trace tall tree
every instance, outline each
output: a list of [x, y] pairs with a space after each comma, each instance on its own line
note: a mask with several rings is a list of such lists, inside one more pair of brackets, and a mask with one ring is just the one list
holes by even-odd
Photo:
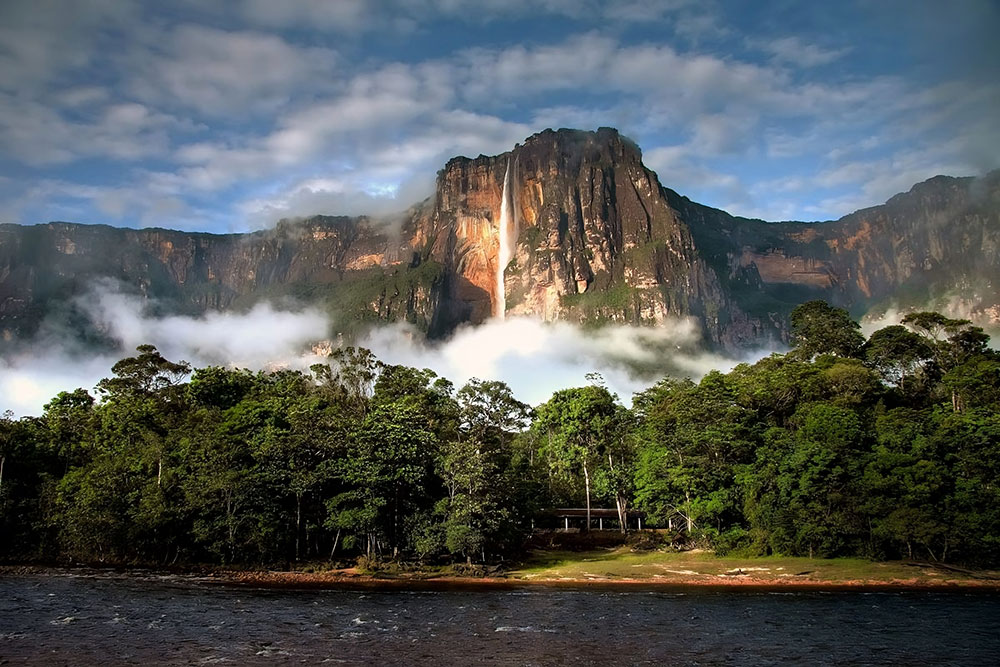
[[934, 348], [921, 336], [910, 331], [902, 325], [893, 325], [875, 331], [870, 337], [865, 347], [865, 356], [867, 361], [881, 376], [885, 382], [898, 386], [902, 391], [906, 388], [908, 380], [915, 378], [934, 357]]
[[497, 381], [485, 381], [473, 378], [456, 393], [460, 427], [457, 440], [444, 443], [440, 465], [448, 496], [440, 508], [444, 515], [444, 531], [445, 547], [450, 553], [463, 553], [470, 564], [473, 554], [481, 554], [485, 561], [487, 551], [497, 551], [504, 541], [518, 534], [525, 517], [519, 517], [516, 506], [518, 481], [513, 474], [510, 440], [513, 433], [521, 431], [526, 425], [530, 414], [530, 407], [517, 400], [507, 384]]
[[639, 503], [655, 521], [666, 522], [679, 515], [685, 522], [689, 534], [698, 531], [707, 536], [719, 535], [738, 519], [739, 505], [734, 489], [733, 479], [737, 466], [748, 461], [752, 450], [747, 425], [750, 416], [737, 400], [737, 395], [721, 373], [712, 372], [697, 385], [690, 381], [664, 381], [635, 397], [634, 405], [639, 417], [640, 453], [636, 476], [636, 495]]
[[795, 356], [808, 360], [820, 355], [827, 354], [843, 357], [856, 357], [860, 354], [865, 341], [861, 333], [859, 324], [850, 317], [846, 310], [833, 307], [821, 300], [814, 300], [802, 304], [793, 309], [790, 318]]
[[592, 386], [557, 391], [549, 401], [538, 407], [536, 424], [547, 436], [552, 464], [560, 468], [581, 471], [584, 479], [586, 507], [586, 529], [591, 529], [591, 474], [609, 444], [611, 431], [617, 412], [615, 398], [605, 387]]

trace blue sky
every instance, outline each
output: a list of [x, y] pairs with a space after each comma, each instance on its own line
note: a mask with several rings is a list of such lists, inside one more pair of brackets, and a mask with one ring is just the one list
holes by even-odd
[[1000, 4], [994, 0], [791, 2], [747, 2], [539, 0], [459, 0], [166, 2], [5, 0], [0, 5], [0, 221], [26, 224], [56, 220], [225, 232], [268, 227], [281, 217], [312, 214], [388, 213], [431, 195], [435, 173], [450, 156], [500, 153], [542, 128], [615, 126], [637, 141], [664, 184], [695, 200], [743, 215], [768, 219], [826, 220], [877, 203], [935, 174], [976, 175], [1000, 166]]

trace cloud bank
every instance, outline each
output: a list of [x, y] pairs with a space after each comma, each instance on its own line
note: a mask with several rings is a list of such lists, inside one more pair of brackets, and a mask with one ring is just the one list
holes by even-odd
[[[612, 326], [593, 331], [564, 322], [546, 323], [531, 318], [514, 318], [461, 328], [444, 342], [429, 342], [405, 324], [393, 324], [373, 329], [357, 343], [371, 349], [382, 362], [430, 368], [459, 387], [473, 377], [506, 381], [521, 400], [534, 404], [547, 400], [554, 390], [587, 384], [587, 373], [601, 372], [609, 388], [628, 403], [633, 393], [647, 387], [666, 374], [699, 378], [711, 369], [728, 370], [738, 362], [762, 356], [763, 352], [738, 360], [698, 349], [696, 322], [683, 318], [657, 327]], [[77, 304], [96, 327], [120, 344], [122, 351], [97, 353], [82, 349], [72, 332], [51, 327], [37, 338], [26, 352], [0, 362], [0, 411], [10, 409], [17, 415], [40, 415], [43, 405], [61, 391], [93, 387], [102, 378], [110, 376], [113, 364], [146, 342], [154, 345], [171, 361], [185, 360], [196, 366], [221, 365], [263, 370], [284, 367], [304, 369], [323, 359], [313, 351], [315, 343], [325, 340], [333, 329], [327, 316], [317, 309], [259, 304], [245, 313], [210, 313], [200, 317], [149, 315], [149, 304], [106, 283], [97, 286]]]
[[705, 204], [764, 219], [826, 219], [877, 203], [935, 174], [968, 175], [1000, 167], [998, 4], [993, 0], [965, 0], [958, 9], [945, 2], [813, 3], [657, 0], [608, 3], [595, 0], [422, 0], [177, 3], [99, 0], [77, 3], [6, 0], [0, 4], [0, 157], [6, 168], [0, 187], [0, 220], [27, 223], [57, 219], [225, 232], [270, 226], [283, 215], [382, 213], [408, 207], [448, 157], [499, 153], [543, 128], [616, 126], [641, 145], [665, 184]]
[[[102, 282], [77, 303], [97, 329], [120, 344], [121, 352], [96, 352], [83, 348], [73, 331], [46, 326], [26, 351], [0, 361], [0, 411], [10, 409], [17, 415], [39, 415], [43, 405], [60, 392], [82, 387], [89, 390], [102, 378], [111, 376], [111, 368], [115, 362], [133, 352], [138, 345], [147, 343], [155, 345], [165, 357], [173, 361], [188, 361], [195, 366], [222, 365], [263, 369], [277, 365], [287, 365], [301, 358], [309, 342], [325, 338], [329, 324], [326, 316], [316, 309], [282, 310], [268, 304], [260, 304], [244, 314], [212, 312], [202, 317], [171, 316], [159, 317], [147, 315], [147, 304]], [[308, 366], [304, 357], [298, 365]]]
[[[632, 394], [649, 386], [665, 374], [697, 378], [714, 369], [728, 370], [741, 361], [698, 349], [696, 324], [690, 319], [679, 320], [653, 328], [623, 325], [591, 330], [564, 322], [543, 322], [535, 318], [518, 317], [502, 321], [492, 320], [481, 325], [461, 328], [445, 343], [425, 343], [407, 327], [397, 325], [373, 329], [362, 344], [371, 348], [384, 362], [429, 368], [460, 386], [473, 377], [502, 380], [510, 385], [519, 399], [534, 404], [546, 401], [554, 390], [587, 384], [586, 374], [593, 372], [601, 373], [609, 389], [630, 403]], [[762, 356], [754, 353], [747, 358]]]

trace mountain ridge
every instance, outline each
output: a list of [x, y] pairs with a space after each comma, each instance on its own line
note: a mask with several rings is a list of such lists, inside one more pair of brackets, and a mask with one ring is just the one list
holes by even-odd
[[[371, 217], [321, 216], [279, 221], [273, 229], [231, 234], [54, 222], [25, 226], [0, 224], [0, 345], [28, 339], [46, 322], [81, 319], [75, 301], [99, 278], [115, 280], [162, 311], [195, 314], [218, 309], [243, 308], [261, 300], [286, 297], [327, 308], [346, 329], [402, 319], [434, 337], [445, 337], [459, 325], [485, 321], [504, 303], [504, 313], [587, 323], [657, 324], [679, 317], [697, 317], [709, 346], [733, 350], [786, 340], [788, 311], [803, 299], [822, 298], [859, 314], [901, 298], [915, 303], [958, 298], [960, 309], [991, 321], [999, 321], [1000, 247], [1000, 170], [981, 177], [935, 176], [880, 204], [825, 222], [770, 222], [740, 217], [697, 203], [662, 185], [657, 174], [643, 165], [639, 146], [610, 127], [597, 130], [543, 130], [498, 156], [454, 157], [438, 172], [436, 195], [409, 207], [391, 226]], [[507, 203], [516, 233], [509, 263], [500, 275], [498, 263], [503, 202]]]

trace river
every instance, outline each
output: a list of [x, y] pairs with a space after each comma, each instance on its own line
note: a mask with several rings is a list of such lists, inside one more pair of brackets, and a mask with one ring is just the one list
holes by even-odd
[[255, 664], [500, 664], [523, 665], [570, 664], [653, 664], [752, 665], [819, 664], [996, 665], [1000, 659], [1000, 594], [975, 592], [855, 592], [708, 590], [670, 591], [542, 588], [435, 591], [267, 590], [208, 585], [194, 578], [169, 576], [97, 576], [65, 573], [0, 577], [0, 664], [62, 665]]

